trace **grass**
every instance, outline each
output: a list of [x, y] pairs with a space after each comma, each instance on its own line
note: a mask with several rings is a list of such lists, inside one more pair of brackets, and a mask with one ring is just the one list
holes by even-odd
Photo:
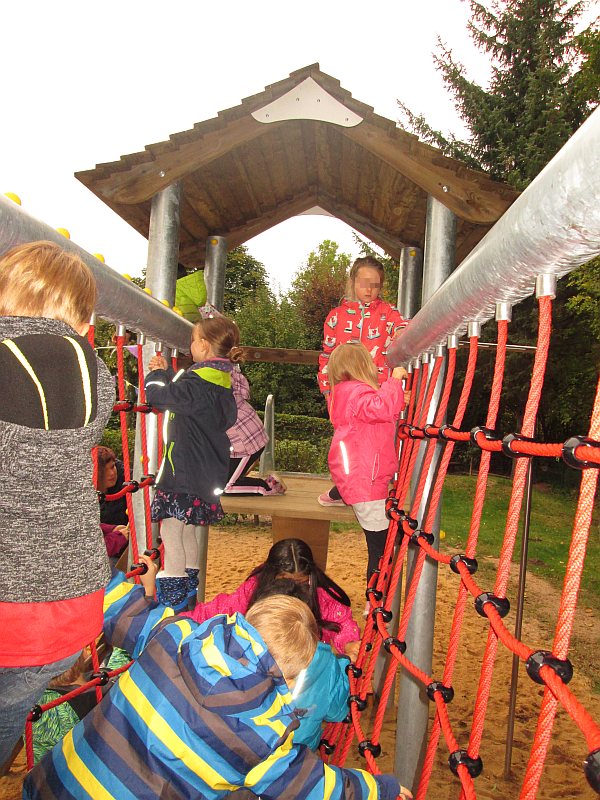
[[[533, 485], [528, 559], [528, 571], [546, 579], [557, 588], [562, 587], [570, 543], [577, 498], [577, 492], [543, 484]], [[445, 532], [444, 546], [464, 550], [469, 528], [476, 483], [476, 476], [451, 474], [447, 476], [442, 501], [442, 528]], [[477, 550], [478, 557], [498, 557], [502, 546], [512, 483], [509, 478], [491, 475], [489, 479]], [[586, 560], [583, 572], [580, 603], [600, 611], [600, 528], [597, 515], [590, 531]], [[513, 563], [519, 563], [523, 513], [513, 556]], [[332, 523], [332, 531], [342, 531], [357, 527], [349, 523]]]
[[[575, 492], [542, 484], [534, 485], [532, 495], [530, 534], [528, 556], [528, 571], [546, 579], [557, 588], [562, 587], [572, 532], [577, 496]], [[441, 527], [446, 532], [445, 543], [448, 547], [463, 549], [466, 543], [476, 484], [476, 476], [448, 475], [446, 481], [443, 498]], [[498, 476], [490, 476], [479, 536], [478, 555], [498, 557], [502, 544], [512, 484], [510, 479]], [[586, 560], [582, 576], [581, 601], [588, 606], [600, 611], [600, 541], [598, 520], [596, 517], [590, 532]], [[523, 515], [522, 511], [521, 524], [513, 558], [514, 564], [519, 562]]]

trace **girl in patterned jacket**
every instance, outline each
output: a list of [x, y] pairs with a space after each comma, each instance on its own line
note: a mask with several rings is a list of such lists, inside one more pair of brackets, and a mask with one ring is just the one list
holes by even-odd
[[[321, 391], [327, 399], [328, 405], [331, 387], [328, 372], [329, 359], [335, 348], [344, 343], [361, 343], [365, 345], [376, 367], [377, 379], [380, 386], [390, 377], [391, 371], [386, 362], [387, 348], [399, 330], [407, 324], [396, 308], [380, 298], [384, 280], [384, 267], [375, 257], [367, 256], [355, 260], [349, 272], [346, 295], [341, 304], [330, 311], [325, 321], [322, 348], [319, 359], [318, 383]], [[319, 504], [324, 505], [344, 505], [336, 486], [319, 497]]]

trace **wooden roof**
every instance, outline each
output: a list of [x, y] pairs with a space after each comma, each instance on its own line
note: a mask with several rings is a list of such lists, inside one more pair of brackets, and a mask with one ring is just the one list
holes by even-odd
[[462, 260], [518, 195], [511, 188], [467, 167], [397, 127], [395, 122], [375, 114], [372, 107], [358, 101], [333, 78], [320, 71], [318, 64], [304, 68], [213, 118], [196, 124], [191, 130], [171, 135], [167, 141], [149, 145], [141, 152], [123, 156], [117, 162], [97, 165], [95, 169], [76, 173], [76, 177], [140, 233], [148, 237], [151, 196], [178, 179], [183, 183], [179, 261], [189, 267], [204, 264], [205, 242], [209, 235], [226, 236], [229, 250], [289, 218], [318, 207], [350, 225], [397, 259], [403, 245], [423, 246], [427, 195], [431, 194], [457, 214], [457, 264]]

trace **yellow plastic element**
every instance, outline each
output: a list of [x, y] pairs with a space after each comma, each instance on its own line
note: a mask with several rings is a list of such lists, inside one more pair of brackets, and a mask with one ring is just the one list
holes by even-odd
[[94, 257], [103, 263], [105, 263], [105, 257], [100, 253], [96, 253], [95, 252]]
[[216, 246], [218, 244], [218, 240], [213, 238], [210, 243], [212, 244], [210, 245]]
[[446, 532], [444, 530], [440, 530], [439, 536], [440, 540], [444, 540], [446, 536]]
[[168, 308], [170, 308], [170, 304], [168, 300], [164, 299], [163, 298], [160, 302]]
[[171, 310], [180, 316], [183, 316], [183, 312], [176, 306], [173, 306]]
[[122, 277], [130, 281], [132, 280], [132, 278], [128, 273], [124, 273], [123, 272]]
[[146, 287], [142, 290], [145, 292], [151, 296], [152, 296], [152, 292], [150, 288]]
[[65, 238], [69, 239], [71, 238], [70, 233], [67, 229], [58, 227], [60, 228], [56, 228], [56, 231], [60, 234], [64, 236]]
[[21, 206], [22, 205], [20, 197], [16, 194], [11, 192], [7, 192], [3, 195], [17, 204], [17, 205]]

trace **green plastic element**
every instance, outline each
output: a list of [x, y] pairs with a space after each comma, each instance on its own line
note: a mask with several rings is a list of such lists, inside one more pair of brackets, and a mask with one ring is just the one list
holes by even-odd
[[206, 303], [207, 295], [203, 270], [198, 270], [177, 280], [176, 285], [176, 290], [175, 305], [182, 313], [185, 319], [193, 323], [197, 322], [201, 318], [198, 309]]

